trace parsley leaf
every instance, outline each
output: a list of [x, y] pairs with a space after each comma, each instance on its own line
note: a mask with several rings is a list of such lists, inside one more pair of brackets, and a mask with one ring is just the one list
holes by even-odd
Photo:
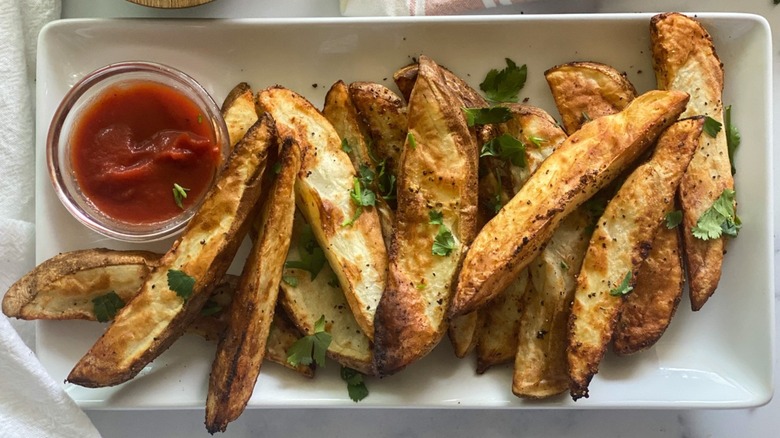
[[282, 277], [282, 281], [292, 287], [297, 287], [298, 285], [298, 278], [294, 276], [283, 275]]
[[364, 164], [360, 164], [358, 170], [359, 180], [363, 186], [368, 187], [375, 181], [376, 175], [374, 171], [368, 165]]
[[183, 209], [183, 200], [187, 197], [187, 193], [190, 189], [183, 187], [175, 182], [172, 189], [174, 200], [176, 204], [179, 208]]
[[525, 144], [521, 141], [510, 134], [506, 133], [492, 139], [484, 144], [479, 157], [490, 156], [496, 156], [508, 160], [514, 165], [522, 168], [526, 167]]
[[208, 299], [201, 310], [200, 313], [201, 316], [209, 316], [214, 315], [222, 311], [224, 309], [218, 303], [210, 299]]
[[180, 270], [169, 269], [167, 273], [168, 287], [184, 300], [186, 302], [188, 298], [192, 295], [195, 282], [195, 279], [184, 272]]
[[340, 372], [341, 377], [347, 384], [347, 388], [349, 396], [354, 402], [358, 402], [368, 396], [368, 390], [363, 379], [363, 375], [357, 371], [348, 367], [342, 366]]
[[315, 323], [313, 334], [304, 336], [296, 341], [287, 351], [287, 361], [291, 366], [306, 365], [310, 365], [315, 362], [318, 366], [325, 366], [325, 360], [326, 352], [332, 340], [331, 334], [325, 331], [325, 317], [323, 314]]
[[624, 296], [631, 292], [634, 288], [630, 284], [632, 276], [632, 272], [629, 270], [624, 278], [620, 284], [615, 288], [610, 290], [610, 295], [615, 296]]
[[703, 130], [709, 137], [715, 138], [722, 128], [722, 124], [711, 117], [707, 116], [704, 123]]
[[435, 236], [432, 248], [432, 255], [449, 256], [456, 244], [452, 234], [445, 225], [440, 225], [437, 235]]
[[479, 86], [489, 100], [496, 102], [518, 102], [518, 94], [525, 84], [527, 76], [527, 68], [525, 64], [519, 67], [510, 58], [505, 58], [507, 67], [499, 71], [496, 69], [491, 69], [486, 76], [484, 80]]
[[679, 210], [675, 210], [666, 214], [665, 217], [666, 226], [668, 229], [672, 229], [678, 226], [682, 221], [683, 217], [683, 213]]
[[547, 141], [543, 138], [536, 136], [529, 136], [528, 138], [537, 148], [541, 148], [542, 144], [546, 142]]
[[346, 138], [343, 138], [341, 144], [341, 148], [344, 152], [348, 154], [352, 152], [352, 148]]
[[699, 218], [695, 227], [692, 228], [692, 233], [697, 239], [706, 240], [719, 238], [724, 234], [732, 237], [736, 237], [741, 226], [740, 220], [736, 216], [734, 207], [735, 191], [727, 188], [721, 194], [714, 202], [712, 206], [705, 211]]
[[306, 270], [310, 273], [310, 277], [313, 282], [325, 264], [325, 258], [323, 250], [319, 246], [314, 236], [313, 231], [310, 225], [306, 225], [301, 232], [298, 242], [299, 255], [302, 260], [296, 261], [289, 261], [285, 262], [285, 268]]
[[431, 210], [428, 212], [429, 220], [429, 224], [438, 225], [442, 225], [443, 223], [443, 214], [441, 211]]
[[407, 137], [407, 141], [411, 149], [416, 149], [417, 147], [416, 140], [412, 132], [408, 132]]
[[738, 130], [731, 122], [731, 107], [730, 105], [725, 108], [724, 115], [724, 123], [726, 126], [726, 134], [728, 154], [731, 167], [731, 172], [733, 176], [736, 172], [736, 169], [734, 163], [734, 155], [737, 148], [741, 142], [741, 136]]
[[97, 320], [100, 322], [106, 322], [112, 320], [120, 308], [121, 309], [125, 305], [124, 301], [113, 291], [110, 291], [105, 294], [92, 299], [93, 307], [93, 311]]
[[375, 206], [376, 198], [374, 192], [367, 188], [364, 188], [359, 178], [355, 177], [353, 190], [350, 191], [350, 195], [354, 204], [357, 206], [354, 216], [350, 219], [345, 221], [341, 226], [348, 226], [353, 224], [362, 213], [364, 206]]
[[506, 122], [511, 119], [511, 112], [508, 107], [496, 106], [495, 107], [481, 108], [463, 108], [468, 126], [482, 125]]

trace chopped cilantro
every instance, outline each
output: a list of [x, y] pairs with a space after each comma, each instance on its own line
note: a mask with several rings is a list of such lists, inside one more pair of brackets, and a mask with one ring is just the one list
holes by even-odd
[[435, 236], [431, 254], [441, 256], [449, 256], [452, 251], [455, 247], [455, 242], [454, 237], [445, 225], [440, 225], [437, 235]]
[[304, 336], [296, 341], [287, 351], [287, 362], [293, 366], [304, 365], [310, 365], [315, 362], [318, 366], [325, 366], [325, 360], [326, 352], [332, 340], [331, 334], [325, 331], [325, 316], [323, 315], [315, 322], [313, 334]]
[[540, 137], [536, 136], [529, 136], [528, 139], [532, 143], [538, 148], [541, 148], [542, 144], [546, 142], [546, 140]]
[[427, 285], [424, 283], [420, 283], [416, 285], [416, 289], [418, 290], [422, 290], [426, 289]]
[[407, 137], [407, 144], [408, 142], [410, 148], [412, 149], [416, 149], [417, 147], [416, 139], [415, 138], [412, 132], [408, 132]]
[[728, 154], [731, 167], [731, 172], [733, 176], [736, 172], [736, 169], [734, 163], [734, 154], [741, 142], [741, 136], [737, 128], [731, 123], [731, 107], [730, 105], [725, 108], [724, 115], [724, 123], [726, 127], [726, 134]]
[[176, 204], [179, 208], [183, 209], [183, 200], [187, 198], [187, 193], [190, 189], [183, 187], [175, 182], [172, 189], [174, 200]]
[[298, 285], [298, 278], [294, 276], [284, 275], [282, 277], [282, 281], [292, 287], [297, 287]]
[[341, 144], [341, 148], [344, 152], [348, 154], [352, 152], [352, 148], [346, 138], [343, 138]]
[[184, 300], [186, 302], [188, 298], [192, 295], [195, 282], [195, 279], [184, 272], [180, 270], [169, 269], [167, 273], [168, 287]]
[[683, 213], [679, 210], [675, 210], [670, 212], [665, 215], [665, 221], [667, 229], [672, 229], [678, 226], [682, 221], [683, 217]]
[[500, 193], [499, 195], [497, 192], [489, 202], [489, 205], [494, 214], [498, 214], [501, 209], [502, 209], [503, 205], [501, 197]]
[[435, 210], [431, 210], [428, 212], [429, 220], [429, 224], [438, 225], [442, 225], [443, 223], [443, 213], [440, 211]]
[[489, 100], [495, 102], [518, 102], [518, 94], [525, 84], [527, 76], [527, 68], [525, 64], [519, 67], [510, 58], [505, 58], [507, 67], [501, 70], [491, 69], [486, 76], [484, 80], [479, 86]]
[[727, 188], [721, 194], [714, 202], [699, 218], [696, 225], [692, 229], [692, 233], [697, 239], [706, 240], [719, 238], [724, 234], [732, 237], [736, 237], [741, 226], [741, 222], [735, 213], [734, 203], [735, 197], [735, 191]]
[[353, 224], [362, 213], [364, 206], [374, 206], [376, 201], [374, 192], [367, 188], [364, 188], [359, 178], [355, 177], [353, 190], [350, 193], [353, 203], [357, 206], [355, 213], [351, 219], [345, 221], [341, 226], [348, 226]]
[[301, 232], [298, 242], [299, 255], [301, 260], [297, 261], [287, 261], [284, 268], [295, 269], [301, 269], [309, 272], [312, 282], [324, 266], [326, 261], [323, 250], [318, 245], [311, 226], [306, 225]]
[[358, 177], [361, 184], [365, 187], [370, 187], [375, 180], [376, 176], [375, 172], [371, 168], [371, 167], [365, 164], [360, 164], [358, 170]]
[[713, 138], [717, 136], [720, 131], [722, 127], [721, 123], [711, 117], [707, 116], [703, 127], [703, 131], [709, 136]]
[[347, 384], [348, 395], [354, 402], [358, 402], [368, 396], [368, 390], [365, 384], [362, 374], [355, 370], [342, 365], [340, 373], [341, 377]]
[[496, 156], [508, 160], [514, 165], [522, 168], [526, 167], [525, 144], [510, 134], [506, 133], [492, 139], [484, 144], [481, 150], [480, 157], [489, 156]]
[[500, 106], [493, 106], [495, 107], [481, 108], [463, 108], [468, 126], [482, 125], [506, 122], [511, 119], [511, 112], [508, 108]]
[[620, 284], [615, 288], [610, 290], [610, 295], [615, 296], [625, 296], [633, 290], [633, 286], [630, 285], [632, 276], [632, 272], [629, 270]]
[[106, 322], [112, 320], [120, 308], [121, 309], [125, 305], [124, 301], [113, 291], [110, 291], [105, 294], [92, 299], [93, 307], [93, 311], [97, 320], [100, 322]]

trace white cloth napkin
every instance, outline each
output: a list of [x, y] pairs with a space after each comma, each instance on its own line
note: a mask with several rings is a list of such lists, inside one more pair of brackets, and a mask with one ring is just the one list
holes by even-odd
[[427, 15], [448, 15], [466, 11], [490, 8], [526, 2], [534, 0], [340, 0], [341, 14], [347, 16], [404, 16]]
[[[0, 0], [0, 101], [0, 126], [3, 132], [0, 136], [0, 294], [4, 293], [12, 283], [34, 266], [34, 110], [35, 52], [38, 34], [43, 24], [60, 17], [60, 0]], [[100, 437], [89, 419], [65, 392], [46, 372], [29, 347], [35, 342], [32, 322], [12, 321], [0, 313], [0, 437]]]

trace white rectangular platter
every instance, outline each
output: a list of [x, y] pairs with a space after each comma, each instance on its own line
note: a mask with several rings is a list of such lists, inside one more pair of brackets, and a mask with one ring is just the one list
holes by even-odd
[[[54, 22], [40, 35], [37, 70], [36, 257], [39, 262], [63, 251], [98, 246], [132, 248], [93, 234], [70, 217], [54, 195], [45, 170], [44, 143], [53, 112], [67, 90], [90, 70], [122, 60], [151, 60], [177, 67], [198, 79], [219, 103], [236, 83], [247, 80], [256, 90], [279, 83], [297, 91], [319, 106], [333, 81], [371, 80], [392, 87], [392, 72], [424, 53], [477, 86], [489, 69], [504, 67], [504, 57], [528, 66], [528, 81], [520, 96], [558, 117], [542, 73], [560, 63], [588, 60], [608, 63], [625, 72], [640, 92], [653, 88], [655, 82], [649, 53], [649, 14], [616, 15], [512, 16], [388, 19], [251, 20], [233, 21], [87, 20]], [[520, 400], [511, 394], [511, 365], [497, 368], [476, 376], [473, 357], [457, 361], [447, 339], [429, 356], [396, 375], [383, 379], [367, 378], [370, 395], [357, 406], [378, 407], [478, 407], [548, 408], [641, 407], [668, 408], [757, 406], [770, 400], [773, 388], [773, 277], [772, 230], [771, 49], [769, 24], [761, 17], [739, 14], [699, 14], [699, 18], [710, 31], [726, 70], [725, 104], [733, 106], [733, 120], [742, 133], [742, 145], [737, 154], [736, 184], [743, 229], [729, 246], [720, 287], [705, 307], [694, 315], [685, 296], [665, 336], [650, 350], [624, 359], [608, 354], [591, 386], [591, 397], [574, 403], [565, 395], [542, 402]], [[113, 388], [87, 389], [64, 383], [69, 394], [84, 408], [172, 408], [203, 407], [215, 345], [187, 334], [131, 381]], [[311, 381], [272, 363], [264, 364], [249, 407], [356, 406], [348, 397], [345, 384], [338, 377], [338, 364], [331, 362]], [[104, 325], [77, 321], [37, 323], [37, 354], [55, 380], [63, 382], [71, 368], [101, 334]], [[143, 247], [164, 252], [168, 241]]]

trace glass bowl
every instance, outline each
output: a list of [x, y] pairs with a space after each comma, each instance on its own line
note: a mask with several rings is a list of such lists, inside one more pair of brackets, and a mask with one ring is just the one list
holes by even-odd
[[[183, 229], [202, 203], [230, 152], [228, 132], [219, 107], [205, 89], [191, 77], [180, 71], [165, 65], [150, 62], [128, 61], [105, 66], [87, 75], [72, 87], [62, 100], [53, 117], [47, 137], [47, 163], [49, 175], [55, 192], [64, 206], [77, 220], [90, 229], [107, 237], [127, 242], [142, 242], [160, 240], [171, 236]], [[181, 208], [171, 217], [149, 221], [136, 221], [119, 218], [103, 211], [82, 187], [76, 175], [72, 147], [80, 121], [106, 95], [119, 87], [128, 87], [151, 83], [154, 88], [160, 86], [189, 100], [198, 108], [197, 124], [205, 124], [204, 129], [210, 129], [211, 140], [219, 152], [210, 181], [197, 197], [186, 199], [186, 207], [180, 202], [182, 198], [177, 196], [173, 187], [169, 198], [163, 202], [176, 202]], [[180, 189], [180, 195], [188, 193]], [[149, 205], [150, 210], [157, 205]]]

